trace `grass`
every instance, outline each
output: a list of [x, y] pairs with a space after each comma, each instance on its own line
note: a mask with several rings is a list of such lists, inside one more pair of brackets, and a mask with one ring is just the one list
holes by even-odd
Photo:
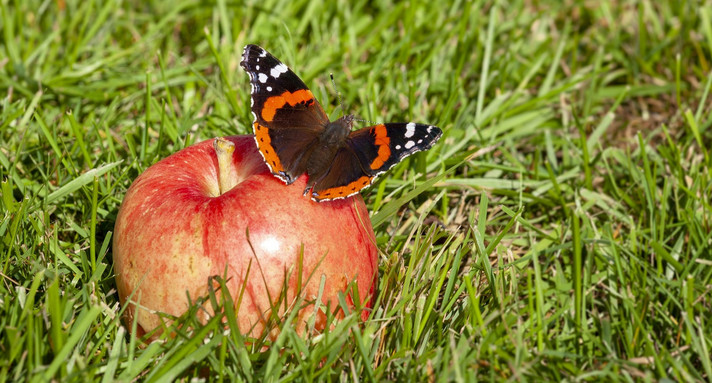
[[[328, 2], [270, 0], [244, 3], [223, 1], [4, 1], [0, 1], [0, 194], [0, 381], [224, 380], [229, 381], [355, 380], [712, 381], [712, 247], [711, 114], [712, 12], [709, 2], [603, 0], [597, 3], [564, 1]], [[333, 72], [347, 111], [373, 121], [413, 120], [438, 125], [446, 132], [437, 147], [402, 163], [364, 194], [382, 254], [375, 310], [365, 323], [352, 313], [322, 336], [299, 337], [285, 317], [280, 335], [266, 352], [267, 338], [247, 341], [236, 331], [222, 332], [221, 317], [164, 341], [139, 348], [134, 328], [121, 323], [109, 245], [118, 208], [131, 181], [152, 163], [188, 145], [211, 137], [250, 132], [248, 76], [239, 68], [241, 49], [247, 43], [259, 43], [297, 70], [334, 118], [340, 114], [328, 73]], [[177, 323], [192, 324], [190, 312]]]

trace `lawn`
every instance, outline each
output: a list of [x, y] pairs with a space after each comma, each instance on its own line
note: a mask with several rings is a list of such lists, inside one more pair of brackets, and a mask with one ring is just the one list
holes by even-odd
[[[266, 0], [262, 1], [0, 0], [0, 377], [0, 381], [289, 381], [581, 381], [712, 381], [712, 181], [710, 177], [712, 130], [712, 4], [708, 1], [409, 1], [354, 1]], [[131, 182], [151, 164], [187, 146], [213, 137], [251, 133], [249, 78], [239, 66], [243, 45], [259, 43], [294, 69], [310, 87], [332, 119], [340, 115], [337, 90], [346, 111], [369, 121], [417, 121], [442, 127], [444, 135], [433, 149], [408, 158], [364, 192], [379, 247], [379, 280], [372, 313], [366, 322], [353, 312], [320, 336], [299, 336], [288, 316], [276, 322], [280, 336], [246, 339], [237, 331], [224, 331], [221, 315], [200, 326], [191, 312], [175, 321], [175, 336], [145, 345], [132, 324], [122, 322], [114, 275], [111, 240], [118, 209]]]

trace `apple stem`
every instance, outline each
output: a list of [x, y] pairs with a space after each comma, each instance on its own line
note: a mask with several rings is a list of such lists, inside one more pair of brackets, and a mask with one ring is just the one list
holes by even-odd
[[232, 155], [235, 149], [234, 143], [221, 137], [219, 137], [214, 140], [214, 147], [218, 161], [218, 166], [219, 194], [221, 195], [234, 187], [237, 183], [237, 175], [235, 172], [235, 168], [232, 161]]

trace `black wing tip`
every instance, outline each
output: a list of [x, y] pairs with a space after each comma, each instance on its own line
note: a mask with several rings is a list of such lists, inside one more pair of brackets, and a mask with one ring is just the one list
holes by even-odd
[[253, 45], [246, 45], [243, 50], [241, 62], [240, 60], [240, 66], [244, 69], [248, 69], [248, 59], [249, 51]]
[[434, 143], [438, 140], [439, 140], [443, 133], [442, 129], [436, 126], [432, 125], [428, 125], [427, 128], [427, 129], [431, 129], [433, 130], [428, 133], [433, 134], [434, 131], [435, 133], [433, 139], [433, 143]]
[[438, 140], [442, 137], [443, 133], [442, 129], [434, 125], [421, 124], [415, 123], [425, 130], [425, 135], [428, 140], [427, 145], [421, 147], [412, 152], [424, 151], [429, 149], [436, 144]]
[[248, 44], [243, 48], [242, 59], [240, 64], [243, 68], [247, 69], [249, 63], [249, 59], [253, 52], [257, 52], [258, 56], [264, 56], [268, 53], [265, 49], [258, 45], [254, 44]]
[[434, 146], [439, 140], [443, 136], [443, 131], [439, 127], [432, 125], [426, 125], [427, 133], [429, 137], [427, 145], [416, 151], [423, 151], [428, 150]]
[[244, 56], [250, 52], [251, 50], [264, 51], [266, 51], [261, 46], [254, 44], [247, 44], [243, 49], [243, 56]]
[[377, 174], [377, 175], [387, 171], [408, 157], [418, 152], [423, 152], [431, 149], [440, 139], [443, 133], [442, 129], [433, 125], [421, 124], [415, 123], [418, 127], [426, 130], [425, 137], [423, 143], [402, 151], [395, 162], [388, 167]]

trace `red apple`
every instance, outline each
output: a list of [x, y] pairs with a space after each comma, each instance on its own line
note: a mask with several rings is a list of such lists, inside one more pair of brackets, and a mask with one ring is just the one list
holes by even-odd
[[[136, 319], [142, 333], [158, 328], [161, 320], [155, 311], [180, 316], [188, 307], [187, 293], [193, 300], [207, 294], [210, 276], [227, 276], [230, 293], [236, 300], [244, 283], [246, 289], [237, 315], [241, 332], [257, 337], [264, 329], [271, 307], [269, 297], [278, 297], [288, 276], [288, 299], [292, 300], [299, 289], [298, 258], [303, 245], [302, 295], [307, 300], [317, 299], [321, 277], [326, 276], [322, 302], [338, 307], [338, 295], [354, 279], [357, 283], [359, 297], [366, 300], [375, 288], [378, 257], [374, 234], [366, 207], [360, 195], [345, 199], [318, 203], [302, 195], [307, 177], [302, 175], [293, 185], [286, 185], [271, 174], [257, 150], [253, 136], [236, 136], [226, 138], [234, 144], [235, 151], [220, 164], [211, 139], [186, 148], [154, 164], [138, 177], [128, 190], [117, 217], [113, 243], [113, 255], [119, 296], [123, 305], [133, 292], [127, 311], [129, 320]], [[300, 320], [305, 320], [315, 309], [307, 307], [299, 313]]]

